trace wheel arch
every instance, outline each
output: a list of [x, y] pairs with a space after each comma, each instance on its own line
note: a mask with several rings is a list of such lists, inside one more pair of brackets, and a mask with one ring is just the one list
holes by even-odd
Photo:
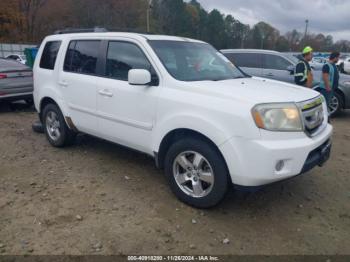
[[39, 106], [39, 117], [41, 122], [43, 123], [43, 111], [46, 105], [51, 104], [53, 104], [57, 106], [62, 113], [65, 121], [67, 125], [69, 128], [70, 129], [76, 132], [78, 132], [78, 131], [74, 124], [72, 120], [65, 112], [66, 112], [62, 106], [60, 106], [60, 104], [52, 98], [48, 96], [44, 96], [40, 101]]
[[200, 132], [187, 128], [178, 128], [168, 132], [163, 138], [160, 143], [158, 150], [155, 154], [156, 164], [158, 168], [164, 168], [164, 163], [166, 154], [172, 144], [182, 138], [187, 137], [191, 137], [196, 138], [202, 140], [206, 142], [215, 148], [224, 161], [226, 165], [227, 171], [228, 169], [225, 158], [224, 157], [216, 143], [206, 135], [205, 135]]
[[58, 104], [57, 104], [55, 100], [50, 97], [43, 97], [40, 102], [39, 107], [39, 115], [41, 122], [43, 119], [43, 111], [46, 105], [50, 104], [54, 104], [60, 108]]

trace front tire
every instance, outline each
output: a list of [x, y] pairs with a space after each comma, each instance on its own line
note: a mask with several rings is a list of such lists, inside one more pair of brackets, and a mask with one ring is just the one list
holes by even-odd
[[329, 106], [330, 116], [333, 117], [337, 116], [342, 110], [344, 108], [344, 104], [343, 99], [341, 95], [335, 92], [333, 96]]
[[210, 208], [220, 203], [225, 197], [230, 182], [229, 175], [225, 161], [219, 152], [217, 148], [203, 139], [193, 138], [188, 138], [175, 142], [169, 149], [165, 158], [165, 172], [171, 189], [178, 199], [185, 203], [197, 208]]
[[69, 129], [64, 119], [63, 115], [57, 105], [53, 104], [48, 104], [43, 111], [43, 119], [42, 121], [44, 126], [44, 130], [47, 138], [51, 145], [55, 147], [62, 147], [73, 144], [76, 134], [76, 133]]

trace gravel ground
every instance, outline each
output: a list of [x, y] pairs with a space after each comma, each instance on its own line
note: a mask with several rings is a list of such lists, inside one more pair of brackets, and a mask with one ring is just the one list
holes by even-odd
[[266, 255], [285, 254], [350, 254], [350, 182], [349, 178], [350, 162], [350, 112], [345, 112], [333, 122], [335, 129], [333, 155], [324, 168], [317, 168], [307, 174], [282, 183], [270, 186], [255, 194], [244, 194], [231, 192], [221, 205], [213, 209], [203, 211], [194, 209], [179, 202], [172, 194], [161, 171], [157, 170], [152, 159], [144, 155], [89, 136], [80, 136], [74, 146], [63, 149], [50, 147], [44, 135], [31, 132], [31, 123], [38, 118], [32, 110], [16, 104], [12, 109], [5, 105], [0, 105], [0, 253], [5, 254], [147, 254], [152, 255], [165, 254], [262, 254]]

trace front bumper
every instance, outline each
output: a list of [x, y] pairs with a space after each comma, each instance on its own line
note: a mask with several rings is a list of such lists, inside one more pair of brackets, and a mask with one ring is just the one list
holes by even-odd
[[[246, 187], [255, 187], [264, 185], [287, 179], [308, 171], [318, 165], [321, 165], [328, 160], [330, 153], [330, 142], [333, 129], [331, 125], [327, 125], [321, 133], [314, 137], [310, 138], [305, 135], [297, 136], [290, 138], [285, 137], [279, 140], [250, 140], [239, 137], [232, 138], [221, 146], [220, 149], [226, 161], [231, 177], [233, 184]], [[282, 170], [276, 170], [276, 164], [282, 160], [284, 164]]]
[[329, 160], [331, 152], [332, 144], [330, 139], [323, 144], [322, 145], [311, 152], [309, 154], [302, 169], [301, 174], [305, 173], [317, 166], [322, 166]]

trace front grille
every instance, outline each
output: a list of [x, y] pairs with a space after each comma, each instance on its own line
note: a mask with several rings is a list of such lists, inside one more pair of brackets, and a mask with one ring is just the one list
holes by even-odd
[[300, 109], [301, 111], [304, 128], [306, 134], [310, 136], [313, 136], [317, 134], [323, 126], [325, 118], [325, 114], [323, 108], [323, 99], [322, 97], [318, 97], [318, 98], [307, 101], [300, 103], [299, 104]]

